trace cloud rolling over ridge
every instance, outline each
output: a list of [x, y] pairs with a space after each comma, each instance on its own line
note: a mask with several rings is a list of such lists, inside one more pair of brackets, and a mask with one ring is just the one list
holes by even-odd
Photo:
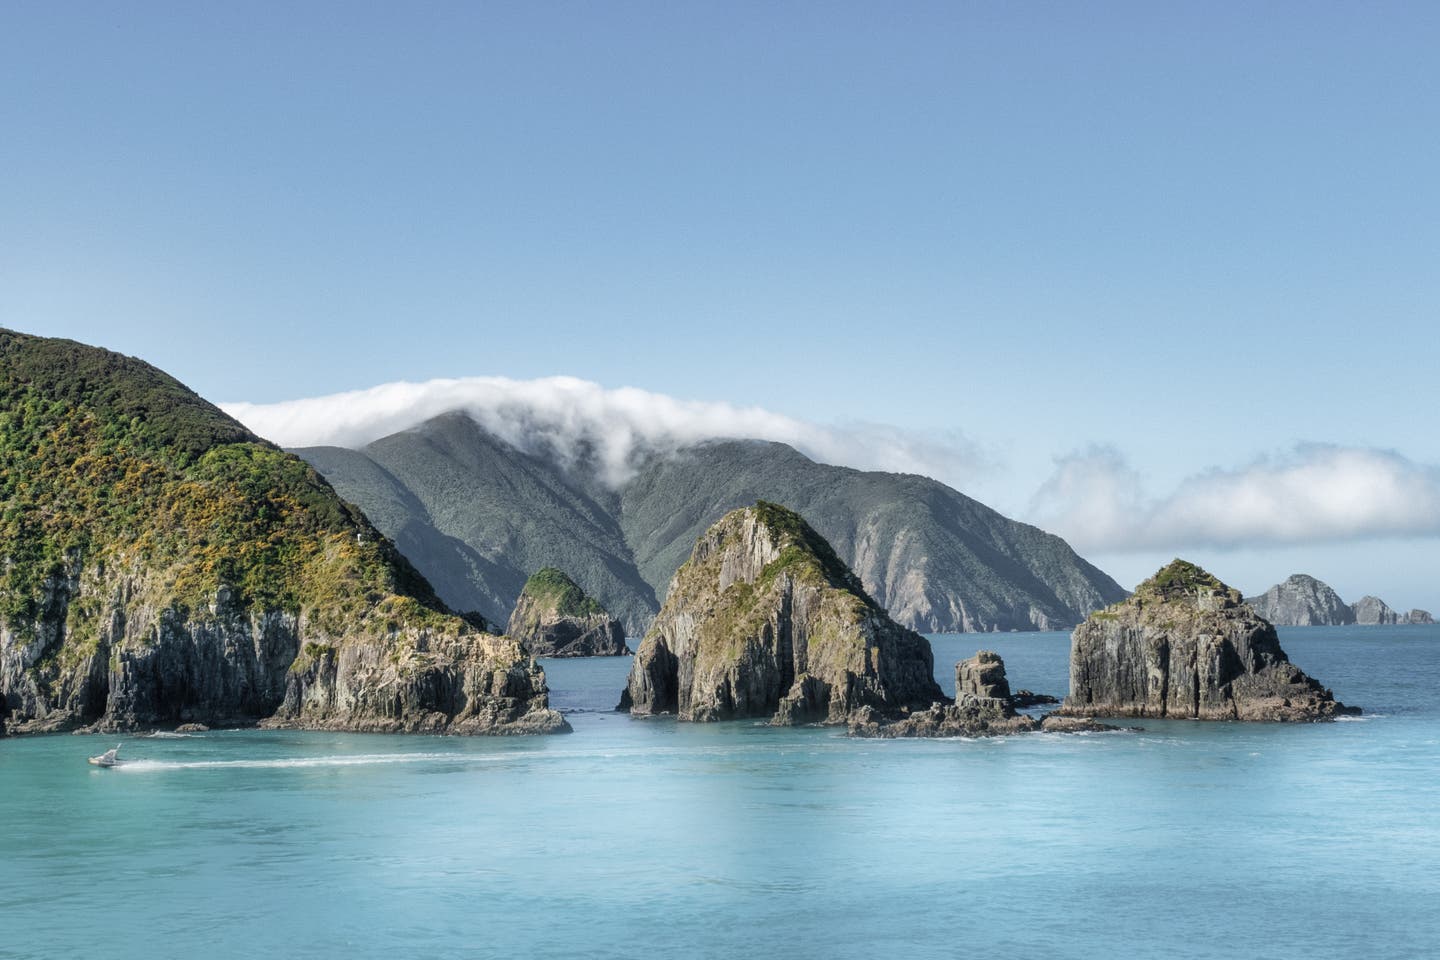
[[564, 376], [521, 381], [502, 377], [472, 377], [411, 383], [398, 382], [340, 394], [266, 404], [224, 403], [219, 406], [258, 434], [285, 447], [324, 445], [358, 447], [446, 412], [463, 410], [494, 435], [528, 451], [547, 450], [572, 463], [584, 456], [595, 457], [603, 480], [613, 485], [626, 481], [640, 458], [653, 453], [664, 454], [707, 439], [732, 438], [771, 440], [790, 444], [818, 461], [859, 468], [919, 473], [958, 485], [985, 469], [974, 445], [957, 436], [937, 440], [879, 425], [822, 426], [758, 407], [706, 401], [688, 401], [635, 388], [606, 388], [590, 381]]

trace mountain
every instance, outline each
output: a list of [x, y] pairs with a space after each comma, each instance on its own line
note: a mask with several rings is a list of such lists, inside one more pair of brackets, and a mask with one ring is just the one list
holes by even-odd
[[937, 481], [914, 475], [862, 471], [817, 463], [785, 444], [760, 441], [715, 440], [643, 460], [632, 477], [616, 490], [599, 483], [597, 470], [518, 448], [488, 433], [465, 414], [452, 412], [353, 451], [324, 446], [296, 450], [391, 536], [452, 607], [477, 610], [494, 621], [505, 621], [529, 571], [550, 565], [562, 569], [624, 623], [630, 636], [641, 635], [658, 609], [657, 599], [705, 529], [729, 511], [765, 499], [802, 513], [861, 579], [870, 595], [906, 627], [928, 632], [1053, 629], [1073, 626], [1089, 612], [1127, 595], [1112, 579], [1076, 555], [1062, 539], [1009, 519]]
[[466, 415], [452, 412], [372, 443], [358, 451], [331, 447], [306, 448], [293, 451], [314, 465], [346, 500], [358, 504], [433, 583], [442, 599], [455, 609], [480, 611], [491, 622], [506, 623], [530, 572], [546, 567], [561, 568], [627, 626], [631, 635], [639, 635], [658, 607], [654, 588], [640, 575], [618, 521], [616, 498], [564, 471], [551, 460], [522, 451], [487, 432]]
[[1330, 586], [1312, 577], [1304, 574], [1295, 574], [1256, 597], [1247, 598], [1246, 602], [1262, 617], [1277, 626], [1341, 625], [1355, 623], [1355, 613]]
[[452, 615], [404, 556], [305, 462], [261, 440], [168, 375], [138, 360], [77, 343], [0, 330], [0, 708], [0, 720], [10, 732], [75, 728], [120, 729], [184, 722], [253, 723], [344, 729], [520, 733], [565, 729], [565, 722], [548, 707], [544, 675], [518, 644]]
[[1258, 596], [1247, 598], [1245, 602], [1254, 608], [1258, 614], [1277, 626], [1422, 624], [1434, 622], [1429, 612], [1417, 609], [1405, 614], [1397, 612], [1377, 597], [1366, 596], [1352, 604], [1347, 604], [1326, 584], [1308, 575], [1295, 574]]

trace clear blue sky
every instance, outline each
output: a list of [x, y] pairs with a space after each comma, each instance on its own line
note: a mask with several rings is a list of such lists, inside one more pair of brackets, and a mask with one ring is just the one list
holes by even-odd
[[[1109, 444], [1159, 499], [1207, 469], [1234, 471], [1305, 441], [1395, 452], [1424, 473], [1440, 461], [1435, 372], [1440, 256], [1440, 5], [1432, 3], [802, 3], [75, 4], [11, 2], [0, 8], [0, 324], [96, 343], [145, 357], [215, 400], [279, 401], [405, 379], [488, 374], [526, 378], [562, 373], [689, 398], [750, 403], [823, 424], [868, 421], [969, 438], [993, 463], [970, 491], [1020, 515], [1061, 456]], [[1306, 553], [1213, 549], [1199, 558], [1256, 590], [1298, 568], [1399, 603], [1440, 605], [1434, 531], [1401, 543], [1359, 536]], [[1169, 545], [1105, 552], [1107, 568], [1130, 583]]]

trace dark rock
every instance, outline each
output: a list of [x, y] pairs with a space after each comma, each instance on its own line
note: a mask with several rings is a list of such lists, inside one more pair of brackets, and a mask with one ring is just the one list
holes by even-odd
[[1063, 715], [1288, 721], [1322, 720], [1360, 711], [1337, 702], [1330, 692], [1291, 663], [1281, 648], [1273, 626], [1242, 601], [1240, 594], [1192, 563], [1176, 560], [1138, 587], [1130, 599], [1091, 615], [1072, 635], [1070, 692], [1058, 712]]
[[864, 591], [860, 583], [829, 546], [799, 515], [777, 505], [762, 502], [727, 514], [698, 540], [688, 562], [675, 574], [664, 606], [636, 653], [622, 707], [637, 715], [675, 713], [683, 720], [702, 721], [749, 717], [768, 718], [778, 724], [843, 723], [864, 705], [888, 712], [937, 701], [942, 695], [933, 678], [932, 652], [925, 638], [894, 623]]
[[1012, 705], [1018, 709], [1044, 705], [1059, 704], [1060, 699], [1050, 695], [1036, 693], [1030, 690], [1022, 689], [1014, 693], [1011, 698]]
[[563, 572], [555, 568], [544, 568], [529, 578], [510, 619], [506, 633], [519, 641], [536, 657], [620, 656], [630, 654], [622, 624], [591, 598]]
[[[955, 702], [936, 702], [926, 709], [887, 713], [867, 707], [852, 716], [848, 728], [849, 735], [864, 738], [931, 738], [996, 736], [1043, 731], [1052, 732], [1091, 732], [1117, 729], [1087, 719], [1023, 716], [1016, 713], [1016, 696], [1011, 695], [1003, 661], [998, 654], [981, 650], [975, 657], [956, 663], [957, 694]], [[1027, 691], [1021, 692], [1038, 702], [1055, 702], [1054, 698], [1038, 696]]]

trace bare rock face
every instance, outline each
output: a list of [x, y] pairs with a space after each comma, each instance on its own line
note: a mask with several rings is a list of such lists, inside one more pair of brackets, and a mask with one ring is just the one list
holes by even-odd
[[549, 708], [543, 672], [514, 639], [476, 631], [460, 635], [420, 630], [367, 643], [351, 638], [339, 646], [307, 643], [290, 668], [283, 704], [262, 726], [280, 728], [502, 735], [568, 732], [571, 728], [559, 713]]
[[863, 708], [851, 719], [848, 732], [852, 736], [864, 738], [969, 738], [1035, 732], [1086, 732], [1111, 731], [1115, 729], [1086, 719], [1050, 716], [1040, 717], [1017, 714], [1002, 658], [992, 651], [980, 651], [975, 656], [956, 664], [956, 700], [952, 703], [934, 703], [928, 709], [912, 711], [900, 717], [887, 717], [871, 708]]
[[968, 696], [983, 699], [998, 699], [1009, 705], [1011, 701], [1011, 693], [1002, 657], [991, 651], [979, 651], [974, 657], [957, 663], [956, 670], [956, 699], [961, 700]]
[[1138, 587], [1129, 599], [1092, 615], [1072, 634], [1070, 691], [1058, 713], [1062, 715], [1280, 721], [1311, 721], [1360, 712], [1337, 702], [1330, 692], [1291, 663], [1281, 648], [1273, 626], [1242, 601], [1240, 594], [1192, 563], [1176, 560]]
[[1401, 622], [1401, 617], [1382, 600], [1376, 597], [1367, 595], [1352, 605], [1354, 622], [1359, 625], [1391, 625]]
[[770, 718], [775, 724], [843, 723], [865, 706], [882, 712], [935, 703], [943, 696], [933, 677], [933, 658], [927, 639], [894, 623], [823, 539], [797, 513], [763, 501], [727, 514], [700, 537], [689, 559], [674, 576], [664, 605], [637, 652], [620, 709], [639, 715], [673, 713], [683, 720], [704, 721], [749, 717]]
[[1431, 613], [1425, 610], [1416, 608], [1410, 611], [1404, 618], [1404, 622], [1411, 624], [1433, 624], [1435, 621]]
[[1262, 595], [1245, 600], [1261, 617], [1278, 626], [1344, 625], [1356, 622], [1355, 613], [1331, 587], [1316, 578], [1303, 574], [1289, 576], [1283, 583], [1273, 586]]
[[548, 566], [532, 575], [526, 583], [509, 622], [506, 633], [520, 642], [536, 657], [623, 656], [633, 652], [626, 646], [624, 627], [563, 572]]

